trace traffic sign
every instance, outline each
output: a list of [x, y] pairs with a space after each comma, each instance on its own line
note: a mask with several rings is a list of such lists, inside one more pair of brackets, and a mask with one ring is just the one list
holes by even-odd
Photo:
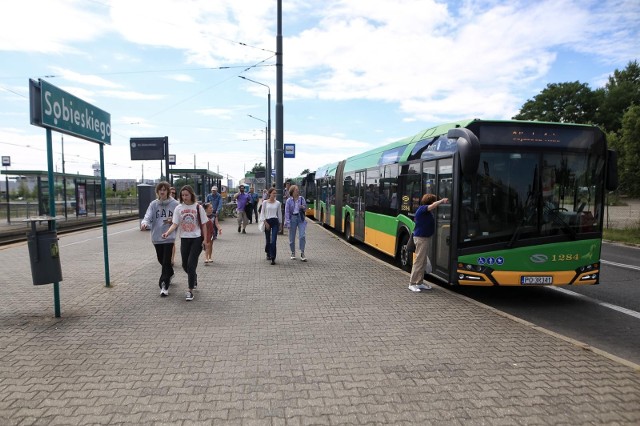
[[284, 158], [295, 158], [295, 144], [284, 144]]

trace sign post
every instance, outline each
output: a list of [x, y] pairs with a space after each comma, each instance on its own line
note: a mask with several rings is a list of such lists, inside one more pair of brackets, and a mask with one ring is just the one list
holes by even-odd
[[[106, 144], [111, 145], [111, 131], [110, 114], [96, 107], [41, 79], [37, 81], [29, 79], [30, 105], [30, 123], [46, 129], [48, 165], [49, 196], [50, 230], [56, 231], [55, 215], [55, 199], [53, 165], [53, 153], [51, 131], [54, 130], [83, 139], [98, 143], [100, 147], [100, 157], [103, 237], [105, 276], [106, 286], [110, 287], [108, 252], [106, 213], [106, 200], [103, 147]], [[59, 283], [54, 281], [54, 294], [55, 316], [60, 318]]]
[[295, 144], [284, 144], [284, 158], [295, 158]]
[[10, 218], [10, 197], [9, 193], [8, 176], [8, 166], [9, 168], [11, 162], [10, 160], [10, 156], [2, 156], [2, 164], [5, 168], [5, 174], [6, 192], [7, 214], [7, 223], [9, 224], [11, 223]]
[[169, 165], [170, 163], [168, 151], [169, 152], [168, 136], [163, 137], [154, 137], [130, 138], [131, 160], [165, 160], [165, 179], [169, 181]]

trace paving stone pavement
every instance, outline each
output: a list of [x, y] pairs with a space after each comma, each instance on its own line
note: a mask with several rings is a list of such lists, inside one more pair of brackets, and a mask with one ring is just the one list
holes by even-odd
[[53, 285], [33, 286], [26, 244], [0, 247], [0, 360], [0, 425], [172, 424], [312, 425], [371, 424], [523, 424], [530, 425], [640, 424], [640, 371], [623, 362], [583, 348], [436, 286], [432, 292], [415, 294], [407, 290], [408, 275], [363, 253], [314, 223], [308, 226], [306, 263], [289, 260], [287, 239], [279, 236], [277, 265], [271, 266], [264, 260], [263, 235], [251, 224], [246, 234], [237, 234], [234, 222], [224, 221], [222, 237], [215, 243], [213, 264], [198, 266], [199, 285], [193, 302], [185, 302], [186, 274], [178, 267], [169, 298], [160, 298], [157, 284], [159, 269], [148, 232], [139, 232], [136, 221], [108, 226], [110, 287], [106, 287], [101, 229], [60, 236], [63, 280], [60, 284], [61, 318], [54, 317]]

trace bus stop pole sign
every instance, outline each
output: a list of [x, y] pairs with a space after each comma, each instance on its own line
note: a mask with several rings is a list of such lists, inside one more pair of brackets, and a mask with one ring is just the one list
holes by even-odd
[[285, 144], [283, 145], [284, 149], [284, 158], [295, 158], [295, 144]]

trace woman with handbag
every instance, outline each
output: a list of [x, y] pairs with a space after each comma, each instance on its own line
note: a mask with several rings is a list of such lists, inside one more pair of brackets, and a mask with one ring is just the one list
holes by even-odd
[[203, 239], [207, 234], [206, 225], [208, 219], [204, 210], [197, 202], [196, 196], [191, 186], [186, 185], [181, 188], [180, 194], [182, 202], [175, 208], [173, 216], [173, 223], [167, 231], [161, 235], [165, 240], [173, 231], [179, 227], [181, 237], [180, 244], [180, 248], [183, 270], [188, 274], [188, 285], [189, 289], [186, 294], [186, 301], [194, 300], [193, 291], [197, 286], [197, 274], [196, 272], [199, 256], [205, 247], [205, 243]]
[[415, 225], [414, 231], [412, 237], [415, 244], [415, 256], [412, 268], [410, 279], [409, 289], [414, 292], [419, 292], [432, 289], [431, 285], [423, 283], [425, 271], [429, 262], [429, 253], [430, 239], [435, 231], [435, 219], [431, 211], [444, 202], [448, 202], [448, 197], [437, 201], [437, 197], [433, 194], [425, 194], [421, 199], [421, 205], [417, 210], [414, 217]]
[[285, 204], [285, 213], [284, 217], [285, 221], [284, 226], [289, 229], [289, 242], [291, 253], [291, 260], [296, 260], [295, 250], [296, 230], [299, 236], [300, 261], [306, 262], [307, 260], [305, 256], [306, 234], [306, 203], [303, 197], [299, 196], [299, 190], [297, 185], [292, 185], [289, 190], [290, 197], [287, 200]]
[[260, 222], [259, 226], [261, 231], [264, 231], [266, 243], [265, 246], [265, 251], [267, 254], [267, 260], [271, 260], [271, 265], [275, 265], [276, 253], [276, 245], [278, 232], [282, 219], [281, 203], [276, 198], [276, 188], [271, 188], [268, 192], [268, 199], [262, 203], [262, 207], [260, 215]]

